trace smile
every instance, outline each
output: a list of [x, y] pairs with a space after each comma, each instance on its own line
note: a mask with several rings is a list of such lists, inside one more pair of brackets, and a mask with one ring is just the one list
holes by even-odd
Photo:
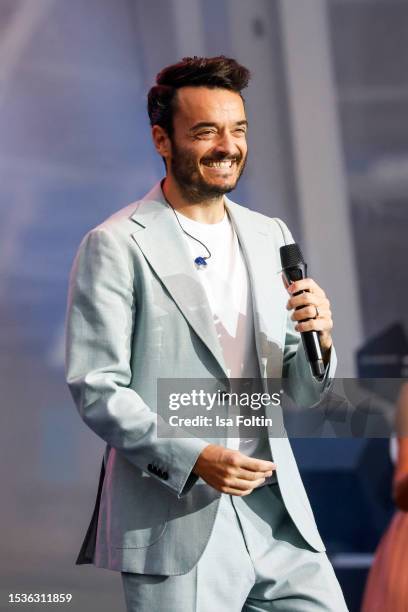
[[230, 169], [235, 162], [234, 160], [227, 160], [223, 161], [213, 161], [203, 162], [203, 166], [204, 165], [211, 168], [226, 169]]

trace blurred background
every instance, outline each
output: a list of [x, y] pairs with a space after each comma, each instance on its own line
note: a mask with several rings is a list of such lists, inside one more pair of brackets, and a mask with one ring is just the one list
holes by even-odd
[[[163, 167], [151, 144], [145, 95], [160, 68], [187, 55], [231, 55], [252, 70], [253, 80], [245, 95], [249, 125], [250, 162], [232, 199], [271, 216], [283, 217], [303, 249], [313, 277], [325, 288], [333, 304], [336, 348], [340, 358], [338, 376], [408, 376], [406, 263], [408, 252], [408, 2], [389, 0], [80, 0], [0, 0], [0, 298], [1, 488], [0, 610], [9, 610], [8, 592], [73, 592], [70, 610], [118, 611], [123, 601], [119, 574], [74, 563], [92, 512], [104, 444], [80, 421], [64, 380], [64, 321], [69, 269], [82, 236], [113, 212], [144, 195], [162, 176]], [[375, 548], [393, 510], [390, 493], [392, 469], [388, 440], [325, 440], [294, 440], [293, 445], [321, 531], [351, 611], [359, 610], [361, 594]]]

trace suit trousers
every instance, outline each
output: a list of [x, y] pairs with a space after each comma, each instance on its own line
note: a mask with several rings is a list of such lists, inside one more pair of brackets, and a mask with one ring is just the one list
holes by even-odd
[[202, 556], [194, 568], [184, 575], [164, 576], [121, 572], [127, 612], [212, 612], [216, 610], [230, 612], [347, 612], [347, 607], [340, 587], [326, 553], [317, 552], [308, 545], [297, 529], [286, 510], [277, 483], [260, 487], [247, 496], [240, 497], [222, 494], [212, 533]]

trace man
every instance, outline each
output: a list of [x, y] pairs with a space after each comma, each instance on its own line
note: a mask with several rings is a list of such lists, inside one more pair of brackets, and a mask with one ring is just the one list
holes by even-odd
[[[312, 405], [329, 383], [335, 369], [330, 303], [322, 289], [311, 278], [295, 282], [287, 294], [280, 275], [279, 246], [294, 241], [283, 222], [260, 215], [232, 202], [224, 195], [234, 189], [243, 171], [247, 155], [247, 122], [241, 90], [248, 84], [249, 71], [230, 58], [187, 58], [162, 70], [147, 99], [154, 146], [166, 164], [166, 178], [141, 200], [119, 211], [85, 236], [75, 259], [71, 277], [67, 322], [67, 381], [80, 414], [87, 425], [107, 443], [96, 506], [78, 561], [122, 572], [127, 611], [211, 612], [215, 610], [343, 611], [347, 609], [321, 540], [287, 438], [271, 438], [264, 427], [258, 440], [214, 440], [190, 436], [158, 435], [156, 413], [158, 409], [157, 382], [161, 379], [212, 379], [220, 383], [231, 378], [285, 378], [297, 400]], [[299, 331], [318, 330], [327, 371], [322, 382], [313, 379], [300, 341]]]

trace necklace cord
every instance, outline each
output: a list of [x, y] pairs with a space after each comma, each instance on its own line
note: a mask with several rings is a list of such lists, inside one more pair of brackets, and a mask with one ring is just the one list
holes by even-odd
[[200, 240], [189, 233], [183, 228], [181, 224], [177, 214], [174, 208], [163, 193], [164, 196], [167, 203], [173, 211], [177, 221], [182, 231], [188, 236], [203, 246], [206, 250], [208, 254], [208, 256], [203, 256], [202, 259], [206, 260], [210, 258], [211, 257], [211, 253], [207, 246]]

